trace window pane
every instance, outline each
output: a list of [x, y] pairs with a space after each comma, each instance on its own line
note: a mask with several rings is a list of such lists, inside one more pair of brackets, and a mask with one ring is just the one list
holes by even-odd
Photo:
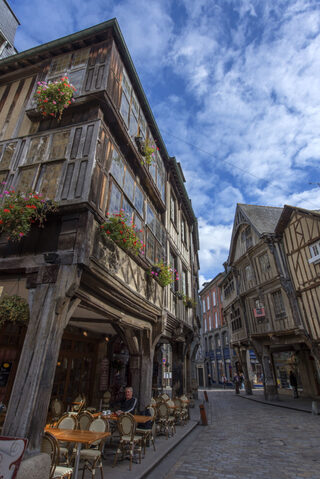
[[147, 258], [153, 263], [155, 262], [155, 240], [151, 232], [147, 230], [147, 235], [146, 254]]
[[119, 154], [115, 148], [112, 153], [112, 162], [110, 171], [113, 176], [117, 181], [120, 186], [122, 187], [123, 183], [124, 169], [124, 165], [122, 160]]
[[141, 216], [144, 218], [144, 197], [143, 193], [140, 188], [136, 184], [135, 197], [134, 203], [135, 207]]
[[63, 163], [61, 163], [42, 165], [41, 170], [40, 177], [42, 177], [41, 185], [40, 189], [40, 193], [46, 198], [54, 199], [56, 195], [59, 184], [61, 173]]
[[132, 88], [128, 77], [125, 70], [123, 70], [122, 81], [122, 91], [130, 101], [131, 94], [131, 90]]
[[26, 162], [27, 164], [31, 164], [35, 162], [42, 162], [44, 159], [48, 142], [49, 137], [48, 136], [45, 136], [41, 137], [35, 138], [30, 141], [29, 149], [26, 158]]
[[126, 169], [124, 187], [124, 191], [126, 195], [133, 204], [134, 198], [134, 193], [135, 183], [134, 179], [128, 169]]
[[119, 189], [115, 184], [116, 183], [112, 182], [110, 195], [109, 210], [108, 208], [109, 213], [119, 213], [121, 206], [121, 193]]
[[73, 53], [72, 57], [72, 61], [71, 68], [80, 68], [85, 66], [87, 62], [89, 55], [89, 48], [85, 49], [82, 49], [77, 51]]
[[141, 111], [140, 110], [139, 121], [139, 134], [144, 140], [146, 137], [146, 121]]
[[147, 224], [153, 233], [155, 233], [155, 226], [156, 220], [155, 215], [149, 204], [148, 203], [147, 210]]
[[125, 95], [124, 92], [122, 95], [120, 108], [120, 112], [124, 120], [127, 127], [128, 127], [129, 123], [129, 101]]
[[145, 232], [143, 220], [136, 214], [135, 215], [134, 221], [135, 227], [135, 229], [136, 233], [140, 240], [142, 240], [144, 243], [144, 236]]
[[138, 132], [138, 123], [137, 118], [131, 111], [130, 114], [130, 120], [129, 133], [131, 137], [133, 137], [137, 136]]
[[50, 74], [48, 75], [51, 77], [55, 75], [62, 74], [66, 73], [68, 69], [70, 62], [71, 54], [65, 54], [67, 55], [62, 55], [54, 59], [51, 64]]
[[18, 180], [16, 187], [16, 190], [21, 192], [25, 192], [29, 191], [33, 189], [33, 184], [37, 168], [35, 167], [30, 167], [28, 168], [24, 168], [20, 170]]
[[69, 139], [70, 134], [70, 130], [66, 131], [65, 131], [54, 134], [52, 140], [50, 156], [50, 159], [64, 159], [66, 156], [66, 151]]
[[124, 198], [122, 207], [127, 217], [127, 223], [129, 224], [133, 217], [133, 209], [129, 203], [126, 198]]
[[1, 160], [0, 167], [1, 169], [5, 169], [9, 168], [10, 164], [16, 148], [17, 143], [16, 142], [14, 143], [9, 143], [7, 144]]

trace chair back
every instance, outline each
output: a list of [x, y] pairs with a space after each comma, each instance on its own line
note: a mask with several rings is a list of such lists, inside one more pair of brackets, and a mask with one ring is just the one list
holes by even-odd
[[160, 419], [167, 419], [169, 414], [168, 407], [166, 403], [167, 402], [163, 402], [159, 404], [157, 409], [158, 411], [158, 415]]
[[64, 429], [68, 429], [72, 430], [77, 429], [78, 425], [78, 421], [76, 416], [74, 415], [70, 415], [66, 414], [59, 419], [57, 423], [57, 428]]
[[26, 438], [20, 438], [0, 436], [0, 478], [5, 479], [14, 479], [16, 476], [25, 450], [28, 442]]
[[155, 417], [155, 413], [156, 413], [155, 407], [151, 406], [148, 406], [147, 408], [149, 412], [152, 417]]
[[58, 443], [54, 436], [51, 434], [47, 432], [45, 432], [43, 437], [42, 438], [41, 446], [40, 448], [41, 452], [48, 454], [50, 456], [51, 460], [50, 474], [49, 479], [51, 479], [53, 476], [55, 469], [59, 456], [59, 448]]
[[155, 397], [154, 399], [152, 396], [150, 404], [153, 405], [157, 404], [156, 403]]
[[179, 408], [180, 410], [182, 406], [180, 399], [179, 398], [175, 398], [174, 401], [175, 406]]
[[165, 401], [170, 400], [170, 398], [168, 394], [166, 393], [162, 393], [160, 397]]
[[71, 411], [79, 413], [83, 409], [86, 403], [86, 398], [83, 394], [79, 394], [74, 400], [72, 404]]
[[111, 393], [110, 391], [106, 391], [103, 395], [103, 402], [106, 403], [110, 403], [111, 397]]
[[175, 404], [173, 400], [169, 399], [167, 402], [168, 407], [170, 408], [174, 408]]
[[[108, 421], [104, 420], [103, 418], [99, 417], [99, 418], [92, 419], [94, 420], [90, 423], [89, 427], [89, 431], [96, 432], [108, 432], [109, 430], [109, 425]], [[98, 440], [91, 444], [93, 446], [98, 446], [101, 442], [101, 440]]]
[[93, 415], [88, 411], [81, 411], [77, 416], [79, 430], [88, 430], [90, 424], [94, 419]]
[[64, 406], [62, 401], [58, 398], [53, 398], [50, 404], [50, 411], [52, 416], [56, 418], [58, 418], [62, 416], [64, 411]]
[[135, 433], [136, 425], [133, 415], [129, 413], [122, 413], [118, 418], [117, 424], [120, 435], [121, 436], [131, 436], [132, 440]]

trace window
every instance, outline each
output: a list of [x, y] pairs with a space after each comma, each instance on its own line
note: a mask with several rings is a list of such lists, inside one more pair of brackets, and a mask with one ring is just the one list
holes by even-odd
[[[204, 319], [204, 324], [205, 334], [207, 331], [207, 322], [205, 317]], [[206, 340], [207, 342], [207, 337]], [[206, 348], [207, 350], [207, 347]]]
[[226, 298], [232, 294], [234, 290], [234, 283], [233, 278], [231, 279], [229, 279], [224, 287], [224, 297]]
[[207, 310], [210, 310], [210, 305], [209, 294], [206, 299], [207, 303]]
[[216, 306], [216, 295], [215, 291], [212, 292], [213, 306]]
[[187, 241], [186, 226], [186, 222], [183, 216], [181, 218], [181, 241], [186, 245], [187, 245]]
[[206, 312], [206, 304], [204, 298], [203, 301], [203, 312]]
[[278, 319], [282, 319], [287, 316], [285, 308], [282, 293], [280, 289], [272, 294], [273, 306], [274, 304], [275, 318]]
[[215, 328], [218, 328], [218, 314], [219, 313], [215, 312]]
[[308, 260], [309, 264], [313, 263], [317, 263], [320, 262], [320, 240], [316, 242], [309, 246], [310, 254], [311, 254], [311, 258]]
[[[170, 264], [172, 269], [177, 271], [178, 268], [177, 257], [171, 250], [170, 253]], [[174, 291], [178, 289], [178, 283], [179, 282], [175, 281], [170, 285], [171, 290]]]
[[231, 314], [231, 326], [232, 332], [238, 331], [238, 330], [242, 328], [242, 322], [239, 308], [236, 308]]
[[176, 200], [171, 191], [170, 202], [170, 218], [172, 222], [176, 225], [177, 223], [177, 209]]
[[188, 293], [188, 279], [187, 272], [183, 267], [182, 272], [182, 290], [183, 294], [187, 295]]
[[249, 225], [242, 231], [241, 236], [241, 242], [244, 243], [245, 243], [246, 249], [248, 249], [253, 245], [251, 228]]
[[259, 261], [262, 274], [263, 273], [265, 273], [269, 271], [271, 267], [270, 265], [269, 256], [268, 258], [268, 253], [264, 253], [263, 255], [259, 256]]

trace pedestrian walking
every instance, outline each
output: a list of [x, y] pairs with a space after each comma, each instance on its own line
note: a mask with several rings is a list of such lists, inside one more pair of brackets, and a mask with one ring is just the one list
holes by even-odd
[[240, 394], [240, 387], [241, 383], [240, 376], [236, 373], [234, 376], [233, 380], [235, 388], [235, 394]]
[[222, 378], [223, 387], [225, 390], [227, 383], [227, 379], [225, 375], [223, 375]]
[[291, 386], [293, 390], [293, 395], [294, 399], [299, 397], [298, 394], [298, 389], [297, 378], [294, 372], [292, 371], [290, 371], [289, 376], [289, 381]]
[[212, 380], [210, 372], [208, 375], [208, 387], [210, 388], [212, 384]]
[[241, 373], [240, 376], [240, 386], [243, 391], [245, 388], [245, 382], [243, 373]]

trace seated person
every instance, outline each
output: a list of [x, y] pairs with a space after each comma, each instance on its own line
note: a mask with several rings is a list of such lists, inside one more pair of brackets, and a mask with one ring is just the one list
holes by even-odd
[[131, 387], [126, 387], [125, 390], [125, 400], [121, 402], [120, 407], [120, 409], [116, 411], [117, 416], [118, 415], [122, 413], [129, 413], [134, 414], [135, 409], [137, 404], [137, 399], [133, 397], [133, 388]]

